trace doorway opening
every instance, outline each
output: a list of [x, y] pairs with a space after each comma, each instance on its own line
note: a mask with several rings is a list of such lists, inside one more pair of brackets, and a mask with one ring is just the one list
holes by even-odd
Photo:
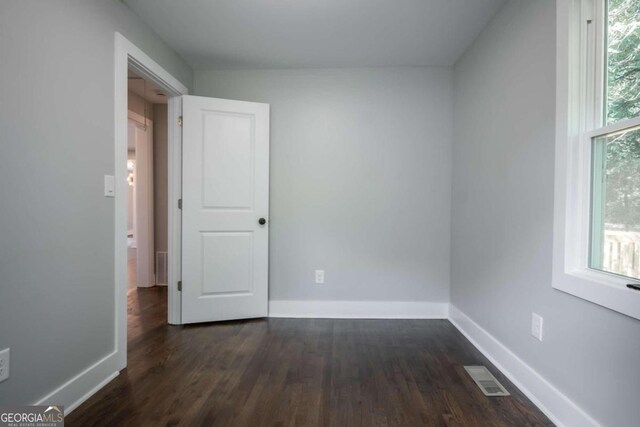
[[128, 331], [130, 340], [132, 331], [140, 331], [152, 318], [155, 325], [158, 321], [166, 324], [168, 272], [168, 225], [167, 221], [168, 181], [168, 124], [167, 97], [163, 90], [151, 81], [139, 75], [134, 70], [128, 69], [127, 158], [127, 182], [128, 186], [127, 221], [127, 279]]
[[[167, 299], [161, 293], [156, 305], [161, 313], [165, 300], [168, 321], [155, 319], [147, 324], [152, 327], [164, 323], [177, 324], [264, 317], [268, 314], [268, 224], [269, 176], [269, 104], [189, 96], [187, 89], [138, 48], [116, 32], [115, 91], [115, 183], [116, 357], [119, 371], [127, 366], [128, 306], [127, 265], [131, 264], [136, 296], [145, 288], [157, 288], [157, 279], [166, 272], [160, 271], [165, 253], [155, 243], [163, 229], [153, 212], [156, 204], [154, 194], [166, 195], [167, 230], [166, 251]], [[166, 131], [166, 136], [167, 189], [160, 193], [153, 186], [154, 135]], [[166, 114], [159, 116], [155, 114], [159, 108], [147, 97], [168, 95]], [[141, 83], [137, 94], [129, 84], [129, 80]], [[134, 103], [138, 98], [142, 107], [135, 112]], [[148, 305], [140, 300], [132, 309]], [[129, 200], [132, 219], [128, 222]], [[134, 187], [131, 197], [127, 187]], [[190, 285], [183, 289], [182, 280]]]
[[[182, 113], [182, 96], [188, 94], [188, 88], [136, 46], [116, 31], [115, 36], [115, 262], [115, 368], [118, 372], [127, 366], [128, 316], [129, 264], [135, 264], [135, 291], [142, 289], [137, 284], [154, 286], [149, 288], [166, 294], [160, 299], [161, 305], [157, 308], [161, 323], [181, 324], [181, 294], [178, 285], [181, 275], [181, 211], [178, 203], [182, 195], [182, 132], [179, 126], [179, 118]], [[166, 208], [157, 209], [166, 215], [166, 286], [163, 290], [157, 285], [161, 278], [156, 272], [156, 264], [164, 271], [161, 258], [156, 261], [156, 234], [147, 221], [146, 228], [137, 229], [133, 220], [129, 224], [129, 181], [141, 181], [142, 159], [134, 143], [133, 165], [129, 165], [129, 136], [131, 132], [136, 133], [135, 140], [144, 141], [163, 131], [166, 136], [166, 159], [163, 166], [166, 171]], [[142, 99], [147, 95], [160, 95], [156, 92], [150, 92], [150, 86], [165, 95], [165, 124], [160, 126], [159, 120], [155, 120], [148, 105], [145, 111], [143, 102], [142, 112], [130, 111], [129, 98], [129, 76], [142, 78], [142, 95], [132, 92]], [[145, 230], [154, 238], [152, 249], [147, 251], [147, 258], [145, 262], [139, 251]], [[147, 283], [138, 273], [138, 263], [143, 263], [147, 268]], [[147, 172], [152, 169], [153, 151], [146, 156], [149, 162]], [[140, 209], [140, 196], [136, 194], [135, 210]], [[135, 245], [136, 252], [130, 257], [130, 247]], [[146, 197], [146, 207], [154, 209]], [[149, 248], [151, 244], [147, 237], [145, 247]], [[146, 146], [153, 149], [153, 140]]]

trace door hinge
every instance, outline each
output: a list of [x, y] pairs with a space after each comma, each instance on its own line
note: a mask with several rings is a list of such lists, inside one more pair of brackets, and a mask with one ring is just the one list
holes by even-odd
[[179, 199], [178, 200], [178, 209], [180, 209], [181, 211], [182, 207], [182, 198], [181, 198]]
[[178, 124], [181, 128], [183, 125], [183, 117], [181, 114], [178, 118]]
[[182, 281], [178, 281], [177, 284], [178, 291], [182, 291]]

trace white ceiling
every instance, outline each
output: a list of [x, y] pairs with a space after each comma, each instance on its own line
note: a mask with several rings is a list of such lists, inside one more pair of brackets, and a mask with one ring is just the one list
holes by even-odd
[[410, 65], [450, 66], [454, 64], [506, 0], [180, 0], [123, 0], [139, 17], [149, 25], [194, 68], [281, 68], [324, 67], [364, 67]]

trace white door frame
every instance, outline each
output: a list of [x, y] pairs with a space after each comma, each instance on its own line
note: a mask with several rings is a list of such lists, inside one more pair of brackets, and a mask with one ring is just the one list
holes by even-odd
[[115, 102], [114, 106], [115, 138], [115, 308], [115, 348], [117, 355], [118, 370], [124, 369], [127, 364], [127, 207], [127, 170], [128, 82], [128, 68], [132, 69], [140, 76], [153, 82], [165, 92], [168, 98], [168, 281], [168, 323], [173, 324], [181, 324], [181, 302], [177, 284], [181, 274], [181, 214], [177, 204], [181, 195], [181, 130], [177, 121], [181, 113], [181, 95], [187, 94], [189, 89], [136, 46], [119, 33], [115, 32]]
[[[153, 120], [130, 110], [128, 112], [129, 126], [133, 125], [137, 128], [145, 128], [145, 140], [143, 145], [139, 146], [140, 141], [136, 140], [135, 153], [134, 182], [134, 201], [133, 206], [128, 206], [128, 210], [133, 208], [136, 251], [137, 287], [150, 287], [156, 285], [155, 269], [154, 268], [155, 254], [153, 250], [155, 246], [154, 223], [155, 210], [153, 205], [154, 195], [153, 168], [153, 154], [154, 150], [153, 143]], [[146, 163], [146, 174], [141, 173], [140, 165]], [[144, 199], [144, 203], [140, 203], [139, 197]], [[130, 132], [127, 139], [132, 137]], [[132, 144], [130, 139], [128, 145]]]

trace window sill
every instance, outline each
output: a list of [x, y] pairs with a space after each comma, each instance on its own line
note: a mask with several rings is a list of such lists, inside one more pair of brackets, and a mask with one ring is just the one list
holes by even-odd
[[554, 272], [553, 279], [553, 286], [554, 288], [572, 295], [640, 320], [640, 291], [630, 289], [626, 287], [626, 283], [637, 283], [636, 280], [624, 278], [616, 275], [589, 269], [579, 269], [569, 272]]

